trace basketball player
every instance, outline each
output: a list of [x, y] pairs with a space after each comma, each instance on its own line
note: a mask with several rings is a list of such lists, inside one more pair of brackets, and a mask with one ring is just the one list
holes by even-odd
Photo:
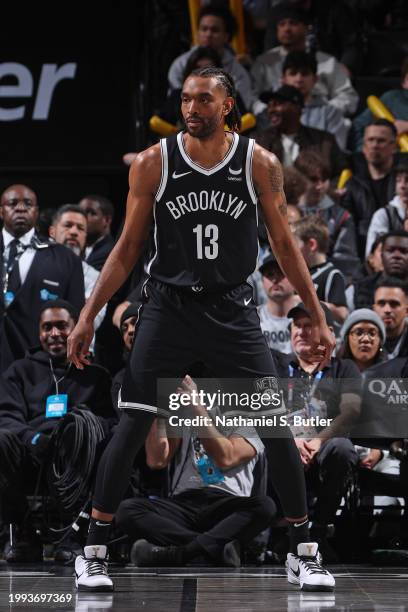
[[[108, 260], [69, 340], [69, 359], [81, 370], [88, 362], [86, 355], [93, 335], [93, 321], [97, 313], [126, 279], [141, 253], [153, 219], [155, 252], [148, 268], [149, 277], [143, 289], [144, 303], [139, 313], [138, 331], [127, 366], [119, 401], [124, 413], [99, 465], [87, 544], [75, 563], [77, 589], [98, 591], [113, 590], [113, 584], [107, 572], [107, 547], [109, 526], [126, 489], [135, 455], [145, 439], [154, 419], [158, 415], [156, 384], [158, 377], [183, 378], [193, 362], [202, 361], [220, 378], [251, 378], [266, 380], [275, 373], [271, 355], [262, 334], [251, 288], [245, 281], [257, 264], [257, 202], [259, 198], [276, 257], [289, 280], [297, 290], [311, 315], [313, 327], [313, 358], [319, 363], [328, 361], [334, 346], [333, 337], [327, 326], [307, 268], [288, 227], [281, 166], [275, 156], [236, 133], [241, 121], [236, 107], [234, 85], [229, 75], [218, 67], [195, 70], [185, 81], [181, 96], [181, 106], [186, 128], [184, 132], [164, 140], [140, 153], [130, 168], [130, 185], [124, 229]], [[316, 542], [310, 544], [303, 470], [293, 438], [285, 431], [279, 437], [264, 438], [275, 486], [290, 526], [291, 551], [287, 563], [289, 581], [309, 590], [333, 590], [334, 578], [320, 566]], [[231, 131], [224, 131], [225, 121]]]

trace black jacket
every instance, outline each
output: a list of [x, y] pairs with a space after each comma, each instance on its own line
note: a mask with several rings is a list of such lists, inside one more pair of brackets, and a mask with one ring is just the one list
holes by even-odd
[[[330, 163], [332, 177], [338, 176], [344, 168], [349, 166], [348, 159], [344, 152], [340, 149], [333, 135], [325, 131], [301, 125], [295, 137], [295, 141], [298, 143], [300, 151], [307, 149], [312, 150], [319, 154]], [[284, 155], [281, 139], [281, 133], [275, 127], [270, 127], [260, 132], [254, 134], [257, 143], [275, 154], [282, 163]]]
[[[365, 258], [365, 248], [368, 229], [371, 219], [374, 213], [379, 207], [373, 189], [366, 159], [362, 153], [357, 153], [352, 156], [351, 164], [353, 175], [346, 185], [346, 192], [341, 201], [341, 205], [349, 211], [353, 216], [357, 233], [357, 242], [359, 250], [359, 256], [363, 261]], [[395, 174], [393, 169], [390, 170], [386, 187], [386, 201], [381, 202], [381, 206], [387, 206], [395, 195]], [[408, 154], [399, 152], [394, 155], [394, 167], [400, 163], [407, 164]]]
[[357, 280], [354, 284], [354, 309], [367, 308], [372, 308], [374, 301], [374, 296], [376, 287], [379, 281], [383, 279], [383, 272], [378, 272]]
[[383, 272], [377, 272], [361, 278], [355, 281], [354, 286], [354, 309], [367, 308], [372, 308], [374, 301], [375, 290], [380, 282], [387, 281], [390, 277]]
[[[341, 205], [353, 215], [357, 234], [357, 244], [360, 258], [364, 261], [365, 255], [365, 248], [368, 230], [373, 215], [377, 208], [370, 183], [365, 177], [354, 175], [347, 183], [346, 188], [346, 192], [341, 201]], [[395, 194], [395, 180], [393, 175], [391, 175], [387, 186], [387, 202], [384, 202], [384, 206], [389, 203]]]
[[115, 242], [112, 236], [108, 233], [102, 240], [96, 242], [88, 258], [86, 258], [86, 262], [98, 270], [101, 270], [113, 247]]
[[[42, 241], [35, 236], [35, 244], [36, 252], [25, 280], [17, 292], [14, 300], [9, 307], [5, 308], [3, 300], [3, 282], [0, 278], [0, 318], [1, 322], [0, 337], [0, 371], [4, 371], [14, 360], [23, 358], [28, 348], [38, 345], [39, 325], [39, 314], [42, 303], [48, 299], [62, 298], [66, 300], [79, 309], [84, 305], [84, 283], [81, 259], [64, 246], [49, 242]], [[2, 238], [0, 232], [0, 248], [1, 270], [3, 263], [3, 247]]]
[[[56, 387], [49, 361], [49, 354], [37, 348], [28, 351], [25, 358], [18, 360], [9, 367], [0, 378], [0, 429], [6, 429], [15, 433], [24, 444], [29, 444], [35, 433], [39, 431], [50, 433], [58, 422], [60, 418], [45, 418], [45, 411], [47, 396], [56, 394]], [[112, 407], [110, 392], [111, 379], [107, 371], [98, 365], [91, 365], [82, 370], [77, 369], [72, 365], [68, 368], [53, 362], [54, 375], [58, 380], [65, 375], [58, 385], [58, 393], [68, 395], [68, 411], [80, 404], [85, 404], [95, 415], [105, 419], [108, 427], [114, 424], [117, 418], [116, 413]]]

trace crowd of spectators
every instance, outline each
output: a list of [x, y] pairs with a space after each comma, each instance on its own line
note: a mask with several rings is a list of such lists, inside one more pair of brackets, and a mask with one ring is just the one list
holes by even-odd
[[[381, 418], [374, 435], [360, 435], [356, 422], [364, 429], [367, 406], [373, 409], [372, 381], [381, 378], [405, 380], [408, 364], [408, 161], [399, 149], [399, 136], [408, 130], [408, 59], [401, 61], [401, 87], [385, 92], [381, 99], [395, 117], [395, 122], [373, 116], [360, 99], [354, 82], [360, 68], [358, 3], [334, 3], [307, 1], [244, 2], [253, 24], [265, 34], [265, 46], [252, 56], [238, 57], [230, 45], [237, 26], [225, 3], [203, 3], [198, 22], [198, 44], [172, 61], [168, 75], [169, 93], [159, 112], [163, 119], [181, 127], [178, 102], [183, 81], [197, 66], [220, 65], [235, 79], [241, 113], [254, 113], [257, 125], [247, 134], [278, 157], [283, 165], [289, 224], [310, 271], [329, 326], [338, 341], [334, 357], [323, 369], [307, 359], [311, 338], [311, 318], [271, 252], [261, 218], [259, 226], [260, 255], [257, 269], [250, 278], [265, 340], [274, 355], [300, 457], [305, 469], [312, 531], [326, 562], [339, 559], [332, 530], [355, 482], [374, 491], [376, 504], [400, 506], [408, 499], [406, 427], [384, 426], [386, 405], [374, 404]], [[120, 418], [117, 405], [124, 368], [138, 325], [141, 286], [151, 245], [151, 237], [132, 277], [96, 318], [89, 366], [79, 371], [67, 362], [67, 338], [114, 244], [111, 228], [115, 206], [103, 195], [87, 194], [74, 203], [59, 202], [47, 224], [39, 221], [40, 197], [27, 185], [15, 184], [1, 193], [2, 286], [0, 348], [0, 535], [6, 562], [41, 561], [46, 543], [54, 543], [53, 556], [56, 562], [70, 563], [83, 545], [95, 471], [101, 452]], [[131, 561], [139, 566], [178, 565], [199, 561], [239, 567], [256, 539], [263, 550], [275, 548], [273, 525], [282, 525], [281, 510], [267, 473], [280, 467], [267, 465], [261, 440], [247, 428], [217, 428], [212, 420], [198, 431], [185, 428], [172, 437], [162, 419], [157, 418], [136, 461], [131, 484], [117, 514], [114, 534], [127, 541]], [[328, 424], [299, 430], [293, 417], [306, 411], [328, 420]], [[196, 364], [180, 385], [186, 394], [196, 390], [195, 377], [216, 376]], [[408, 25], [395, 1], [390, 8], [391, 21]], [[209, 416], [205, 406], [196, 406], [195, 417]], [[374, 27], [362, 6], [364, 27]], [[345, 169], [352, 175], [344, 185], [339, 179]], [[408, 536], [406, 516], [401, 533]], [[127, 154], [124, 161], [131, 164], [134, 154]]]

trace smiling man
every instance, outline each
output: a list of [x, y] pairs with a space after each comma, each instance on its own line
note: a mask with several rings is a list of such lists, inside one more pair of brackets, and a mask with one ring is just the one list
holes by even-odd
[[[9, 562], [25, 561], [30, 562], [42, 560], [42, 543], [31, 531], [26, 495], [33, 492], [38, 474], [47, 455], [53, 448], [52, 433], [63, 417], [79, 404], [85, 405], [100, 419], [106, 433], [117, 419], [110, 400], [110, 378], [106, 370], [96, 365], [89, 366], [85, 371], [76, 370], [67, 363], [67, 339], [75, 325], [78, 315], [76, 308], [64, 300], [46, 301], [41, 308], [37, 330], [40, 346], [29, 350], [24, 358], [16, 361], [6, 370], [0, 380], [0, 499], [3, 510], [3, 522], [14, 524], [12, 541], [7, 544], [4, 558]], [[72, 560], [80, 543], [66, 539], [63, 544], [57, 547], [55, 560], [63, 562]], [[61, 452], [72, 452], [75, 436], [61, 443]], [[63, 522], [68, 522], [66, 514]], [[55, 497], [55, 492], [48, 494]]]
[[257, 132], [256, 139], [259, 144], [275, 154], [284, 166], [292, 166], [301, 151], [312, 149], [328, 161], [331, 169], [331, 176], [337, 176], [347, 165], [347, 159], [345, 155], [340, 149], [333, 135], [326, 131], [301, 124], [301, 118], [304, 105], [304, 97], [299, 89], [289, 84], [284, 84], [275, 91], [269, 90], [262, 93], [260, 98], [267, 106], [266, 110], [269, 121], [269, 126]]

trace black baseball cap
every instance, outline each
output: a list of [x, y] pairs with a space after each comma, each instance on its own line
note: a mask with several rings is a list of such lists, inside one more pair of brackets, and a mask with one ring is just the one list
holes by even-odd
[[[295, 318], [297, 314], [310, 316], [309, 312], [303, 302], [301, 302], [290, 310], [287, 314], [287, 318]], [[334, 327], [334, 318], [332, 313], [325, 303], [319, 302], [322, 308], [325, 315], [326, 322], [329, 327]]]
[[301, 22], [307, 25], [310, 21], [308, 14], [304, 11], [298, 8], [291, 6], [287, 4], [283, 4], [276, 7], [272, 12], [272, 18], [277, 25], [281, 20], [290, 19], [294, 21]]
[[263, 274], [268, 267], [273, 266], [280, 268], [279, 264], [276, 258], [272, 252], [269, 252], [264, 258], [259, 268], [260, 273]]
[[304, 104], [304, 99], [302, 94], [299, 89], [290, 85], [283, 85], [275, 91], [270, 90], [262, 92], [259, 97], [261, 101], [267, 104], [270, 100], [275, 99], [290, 102], [297, 105], [302, 108]]
[[127, 319], [138, 315], [141, 304], [141, 302], [140, 301], [136, 301], [129, 304], [129, 305], [124, 311], [121, 316], [120, 321], [120, 326], [121, 328], [123, 324]]

